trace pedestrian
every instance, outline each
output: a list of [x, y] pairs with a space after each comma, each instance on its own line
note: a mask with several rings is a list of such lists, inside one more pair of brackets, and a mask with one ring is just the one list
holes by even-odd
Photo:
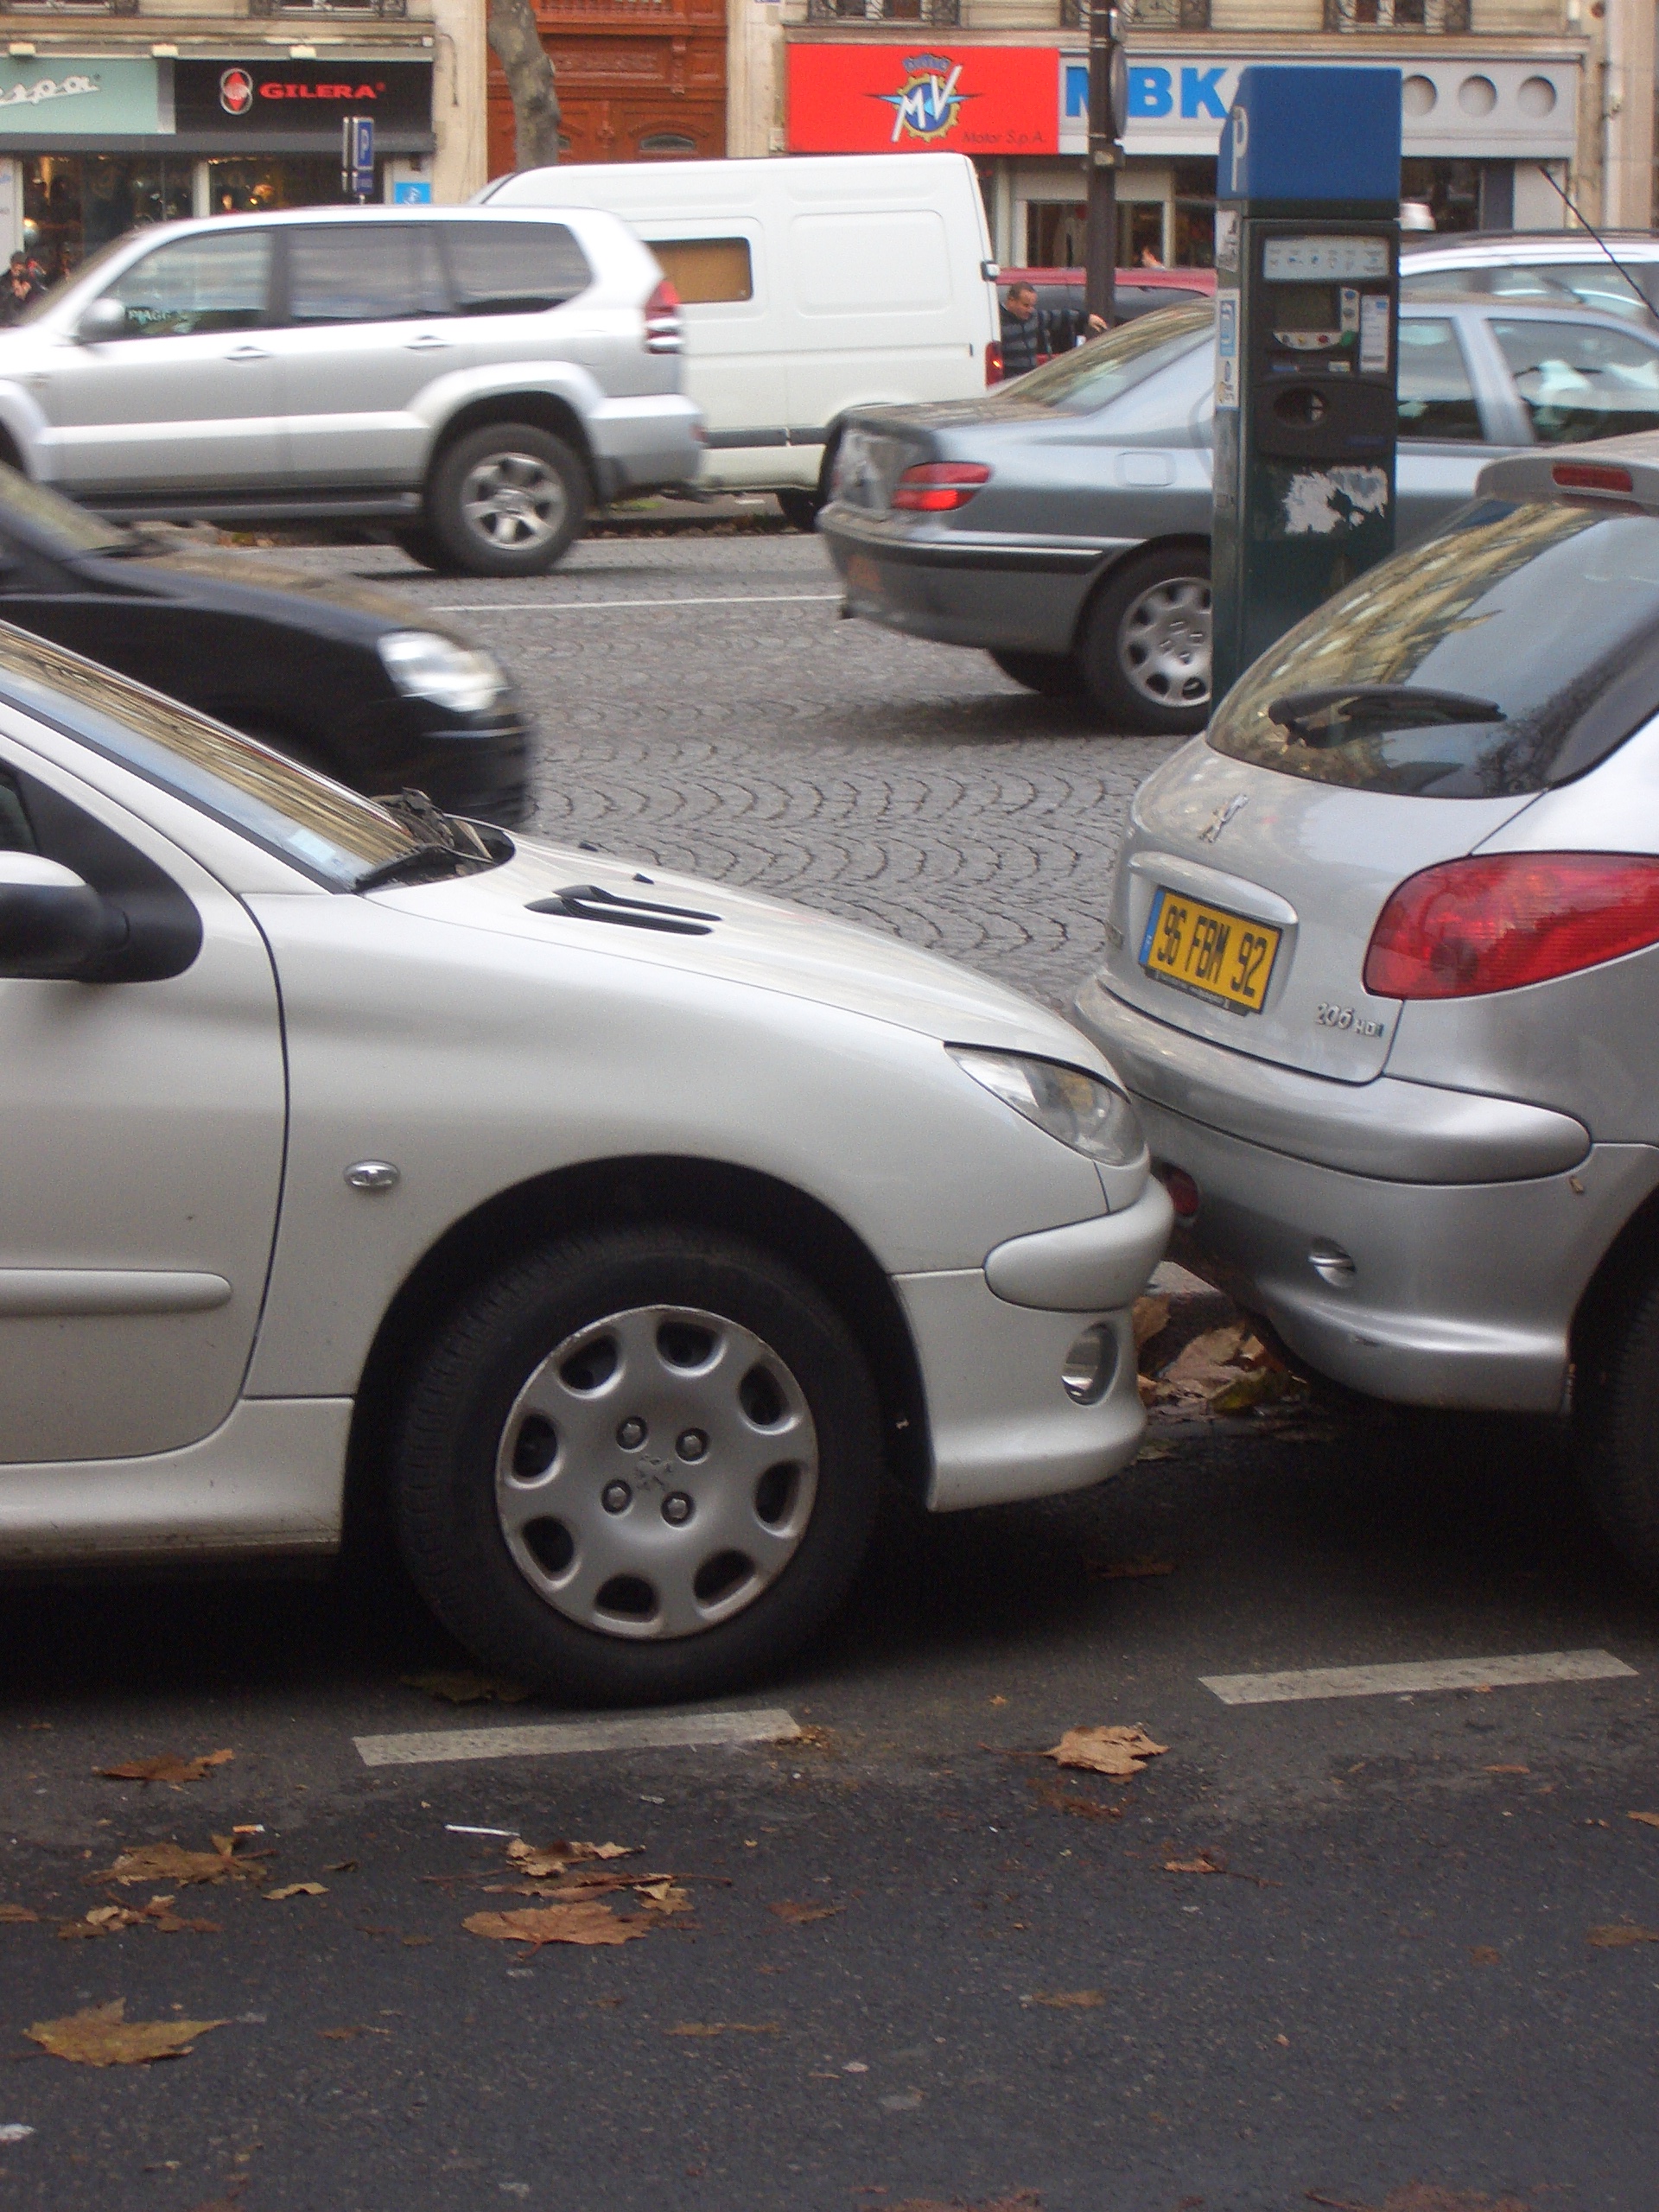
[[1005, 376], [1010, 378], [1021, 376], [1053, 354], [1071, 350], [1086, 337], [1103, 334], [1108, 327], [1100, 317], [1067, 308], [1045, 308], [1039, 307], [1036, 287], [1023, 280], [1010, 287], [1001, 308], [1001, 340]]
[[43, 292], [44, 287], [32, 275], [26, 255], [21, 250], [13, 253], [4, 278], [0, 280], [0, 322], [13, 323], [19, 320], [25, 310]]

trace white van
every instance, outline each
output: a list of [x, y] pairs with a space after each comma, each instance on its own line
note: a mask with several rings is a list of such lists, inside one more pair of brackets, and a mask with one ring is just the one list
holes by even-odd
[[684, 320], [685, 387], [707, 417], [707, 454], [697, 480], [710, 488], [776, 491], [791, 519], [808, 528], [826, 490], [841, 419], [855, 406], [966, 397], [985, 391], [988, 351], [1000, 334], [995, 264], [976, 175], [967, 156], [937, 153], [564, 166], [526, 171], [496, 181], [477, 197], [500, 207], [595, 207], [621, 216], [650, 245], [681, 296]]

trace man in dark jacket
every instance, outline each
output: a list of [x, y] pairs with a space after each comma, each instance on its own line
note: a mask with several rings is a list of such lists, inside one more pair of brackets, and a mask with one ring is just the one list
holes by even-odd
[[1005, 377], [1011, 378], [1023, 375], [1052, 355], [1071, 350], [1084, 338], [1102, 334], [1107, 327], [1101, 318], [1069, 308], [1039, 308], [1035, 286], [1021, 282], [1009, 288], [1001, 314], [1001, 340]]

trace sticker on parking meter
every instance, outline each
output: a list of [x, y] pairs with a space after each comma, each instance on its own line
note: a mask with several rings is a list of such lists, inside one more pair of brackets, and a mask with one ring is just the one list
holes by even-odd
[[1389, 300], [1385, 294], [1366, 294], [1361, 298], [1359, 324], [1359, 368], [1362, 372], [1386, 372], [1389, 365]]
[[1236, 209], [1217, 210], [1215, 219], [1215, 256], [1217, 267], [1221, 270], [1236, 270], [1238, 264], [1239, 238], [1239, 217]]
[[1237, 410], [1239, 404], [1238, 354], [1238, 296], [1236, 292], [1222, 291], [1217, 296], [1217, 345], [1214, 404], [1217, 409]]

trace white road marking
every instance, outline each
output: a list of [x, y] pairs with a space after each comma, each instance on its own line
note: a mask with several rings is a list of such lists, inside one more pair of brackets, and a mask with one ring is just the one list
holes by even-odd
[[483, 602], [433, 605], [430, 612], [480, 613], [502, 612], [581, 613], [631, 608], [656, 609], [751, 604], [804, 604], [839, 602], [844, 594], [837, 592], [799, 594], [754, 594], [652, 599], [622, 599], [607, 601]]
[[371, 1767], [571, 1753], [730, 1745], [786, 1741], [803, 1733], [791, 1714], [783, 1708], [697, 1714], [662, 1714], [585, 1721], [430, 1731], [354, 1738], [362, 1763]]
[[1582, 1650], [1428, 1662], [1414, 1662], [1202, 1677], [1200, 1681], [1226, 1705], [1240, 1705], [1599, 1680], [1635, 1675], [1638, 1671], [1602, 1649]]

